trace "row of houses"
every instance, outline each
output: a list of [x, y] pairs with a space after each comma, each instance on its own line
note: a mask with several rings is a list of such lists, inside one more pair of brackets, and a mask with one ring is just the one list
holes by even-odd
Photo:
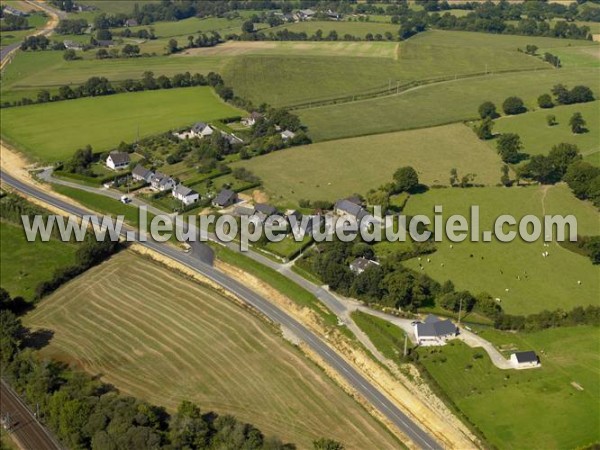
[[171, 191], [174, 198], [180, 201], [186, 206], [191, 205], [199, 201], [200, 197], [199, 193], [181, 183], [177, 183], [173, 178], [163, 173], [157, 171], [155, 172], [146, 168], [139, 164], [132, 170], [132, 178], [136, 181], [148, 183], [152, 189], [158, 192], [166, 192]]
[[29, 16], [29, 13], [20, 10], [12, 7], [8, 5], [6, 5], [3, 10], [5, 14], [6, 13], [16, 16], [21, 17], [25, 17]]
[[190, 130], [179, 133], [176, 132], [172, 134], [182, 140], [187, 139], [197, 138], [201, 139], [206, 138], [212, 136], [216, 132], [221, 133], [221, 136], [228, 140], [231, 145], [239, 144], [243, 143], [243, 140], [233, 134], [230, 134], [212, 127], [208, 124], [203, 122], [198, 122], [192, 126]]
[[[296, 22], [312, 20], [316, 18], [319, 13], [311, 9], [301, 9], [291, 13], [275, 13], [275, 16], [279, 17], [283, 20], [290, 22]], [[339, 13], [330, 9], [322, 13], [330, 20], [334, 20], [336, 21], [341, 19], [342, 15]]]

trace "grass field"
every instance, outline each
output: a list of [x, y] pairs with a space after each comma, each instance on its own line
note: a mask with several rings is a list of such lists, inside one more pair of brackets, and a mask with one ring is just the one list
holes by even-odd
[[492, 75], [446, 82], [423, 86], [392, 96], [296, 111], [309, 129], [313, 140], [327, 140], [414, 128], [429, 127], [442, 124], [477, 118], [477, 109], [483, 101], [490, 100], [499, 105], [509, 96], [520, 96], [530, 108], [538, 107], [536, 101], [538, 96], [549, 91], [554, 85], [561, 83], [571, 86], [582, 84], [590, 86], [598, 96], [600, 89], [598, 78], [598, 70], [591, 68], [580, 68], [572, 69], [563, 69]]
[[348, 448], [397, 448], [398, 443], [354, 401], [295, 349], [283, 340], [261, 321], [216, 293], [135, 255], [124, 252], [65, 286], [43, 302], [36, 310], [24, 319], [28, 327], [52, 329], [55, 333], [50, 345], [43, 350], [43, 354], [78, 364], [124, 392], [173, 409], [184, 399], [198, 403], [204, 412], [230, 413], [257, 426], [268, 435], [276, 435], [303, 448], [310, 448], [312, 439], [327, 436], [344, 442]]
[[[303, 42], [301, 52], [283, 57], [274, 55], [244, 56], [233, 59], [224, 67], [224, 76], [237, 92], [258, 103], [265, 101], [274, 105], [285, 105], [364, 93], [419, 80], [512, 70], [542, 69], [550, 71], [550, 66], [537, 58], [518, 52], [517, 48], [530, 43], [531, 39], [518, 36], [493, 36], [477, 33], [441, 31], [429, 31], [400, 43], [360, 43], [342, 44], [335, 42]], [[558, 45], [594, 45], [584, 41], [556, 42], [560, 39], [532, 39], [541, 46]], [[383, 57], [377, 60], [370, 58], [361, 58], [365, 45], [377, 45], [376, 49]], [[319, 57], [328, 46], [333, 49], [341, 47], [338, 57]], [[338, 25], [357, 26], [365, 23], [342, 23]], [[220, 46], [210, 52], [216, 52], [227, 46]], [[264, 43], [277, 49], [272, 43]]]
[[[600, 304], [600, 267], [594, 266], [588, 258], [566, 250], [555, 243], [549, 243], [550, 247], [544, 247], [541, 241], [531, 243], [515, 240], [511, 243], [491, 242], [472, 242], [468, 239], [461, 243], [454, 243], [451, 249], [448, 239], [437, 244], [438, 250], [430, 256], [431, 263], [423, 262], [424, 272], [440, 282], [451, 280], [458, 289], [466, 289], [475, 294], [486, 292], [495, 298], [500, 298], [503, 309], [508, 313], [527, 314], [559, 308], [568, 309], [578, 305]], [[593, 205], [576, 200], [565, 185], [551, 187], [507, 188], [435, 189], [410, 198], [404, 211], [406, 215], [425, 214], [432, 217], [434, 205], [442, 205], [445, 219], [454, 214], [462, 214], [469, 218], [469, 205], [480, 205], [480, 231], [493, 229], [493, 222], [500, 214], [510, 214], [518, 220], [526, 214], [542, 215], [545, 207], [546, 214], [573, 214], [577, 218], [579, 235], [598, 235], [598, 214]], [[420, 262], [414, 259], [405, 264], [418, 271]], [[545, 251], [549, 252], [547, 259], [540, 255]]]
[[361, 330], [365, 333], [376, 348], [387, 358], [393, 361], [397, 361], [402, 354], [405, 337], [404, 331], [397, 326], [385, 320], [357, 310], [351, 313], [352, 318]]
[[[551, 109], [542, 109], [520, 115], [501, 118], [495, 121], [494, 133], [505, 133], [510, 132], [519, 134], [524, 145], [524, 152], [531, 154], [547, 154], [554, 144], [565, 142], [577, 145], [583, 155], [591, 155], [600, 151], [600, 101], [590, 102], [591, 103], [559, 106]], [[580, 112], [586, 121], [589, 132], [577, 135], [572, 133], [569, 124], [569, 119], [576, 112]], [[554, 126], [547, 126], [546, 117], [551, 114], [555, 116], [558, 124]], [[488, 143], [494, 150], [497, 146], [494, 139]]]
[[[501, 371], [494, 367], [486, 354], [479, 349], [472, 349], [459, 342], [454, 342], [442, 348], [422, 348], [418, 350], [420, 360], [442, 388], [463, 413], [480, 429], [495, 447], [507, 449], [538, 448], [553, 449], [582, 448], [597, 442], [600, 438], [598, 419], [600, 415], [600, 404], [597, 400], [600, 395], [600, 364], [598, 343], [600, 339], [599, 327], [573, 327], [553, 329], [527, 334], [503, 333], [485, 329], [480, 334], [498, 344], [503, 344], [503, 348], [515, 350], [535, 350], [541, 358], [542, 368], [522, 371]], [[476, 353], [483, 354], [483, 358], [473, 358]], [[572, 384], [581, 385], [581, 390]]]
[[75, 253], [78, 247], [74, 244], [65, 243], [55, 239], [45, 242], [38, 241], [34, 242], [28, 242], [22, 227], [5, 221], [0, 221], [0, 285], [9, 292], [12, 297], [21, 296], [28, 301], [33, 300], [38, 283], [51, 279], [56, 269], [68, 266], [75, 262]]
[[[48, 17], [40, 12], [36, 12], [27, 17], [29, 25], [29, 29], [12, 31], [4, 31], [0, 32], [0, 48], [22, 41], [27, 36], [31, 34], [34, 30], [40, 28], [47, 23]], [[6, 2], [6, 4], [15, 7], [14, 5], [20, 4], [22, 2]], [[22, 7], [17, 9], [28, 11], [33, 8]]]
[[296, 33], [305, 32], [309, 37], [314, 34], [317, 30], [321, 30], [325, 38], [331, 30], [337, 31], [338, 35], [342, 38], [346, 33], [363, 39], [368, 32], [374, 35], [378, 33], [383, 35], [386, 32], [391, 32], [396, 37], [399, 29], [399, 25], [388, 23], [375, 22], [323, 21], [306, 21], [290, 24], [286, 24], [266, 30], [267, 33], [271, 32], [275, 33], [280, 30], [286, 29]]
[[209, 121], [243, 114], [243, 112], [226, 104], [208, 87], [196, 87], [122, 94], [95, 98], [88, 98], [6, 109], [2, 111], [2, 137], [17, 146], [35, 159], [47, 161], [67, 160], [76, 149], [91, 143], [95, 151], [108, 151], [122, 141], [133, 142], [138, 134], [142, 137], [199, 121]]
[[416, 130], [326, 142], [288, 149], [234, 164], [246, 167], [258, 175], [274, 201], [297, 200], [302, 198], [335, 200], [353, 193], [365, 194], [370, 189], [391, 181], [394, 171], [400, 167], [410, 165], [417, 170], [421, 182], [427, 184], [449, 184], [449, 171], [456, 167], [461, 174], [477, 173], [477, 183], [494, 184], [499, 182], [501, 162], [497, 155], [482, 142], [478, 140], [470, 129], [461, 123], [424, 130]]

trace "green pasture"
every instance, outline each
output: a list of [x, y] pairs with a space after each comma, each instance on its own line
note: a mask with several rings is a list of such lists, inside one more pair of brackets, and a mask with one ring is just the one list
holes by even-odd
[[[471, 205], [480, 206], [480, 242], [471, 242], [469, 237], [461, 243], [452, 243], [445, 236], [442, 242], [437, 243], [437, 251], [427, 258], [409, 260], [406, 265], [418, 271], [422, 271], [439, 282], [451, 280], [458, 290], [465, 289], [475, 294], [486, 292], [495, 298], [499, 298], [505, 312], [515, 314], [529, 314], [559, 308], [570, 309], [578, 305], [599, 304], [600, 278], [600, 267], [593, 265], [589, 258], [568, 251], [555, 242], [544, 245], [544, 232], [540, 240], [530, 243], [517, 239], [509, 243], [502, 243], [493, 238], [491, 242], [482, 242], [481, 233], [486, 230], [493, 230], [494, 219], [503, 214], [511, 214], [518, 222], [523, 216], [531, 214], [540, 217], [544, 214], [574, 215], [577, 220], [577, 232], [581, 235], [599, 235], [599, 214], [590, 203], [580, 201], [573, 196], [566, 185], [505, 188], [501, 187], [433, 189], [424, 194], [411, 196], [404, 211], [409, 217], [420, 213], [433, 218], [434, 205], [442, 205], [445, 220], [455, 213], [469, 218]], [[518, 230], [517, 226], [504, 226], [505, 231]], [[542, 256], [547, 251], [548, 257]]]
[[[590, 155], [596, 153], [600, 150], [600, 101], [590, 102], [591, 103], [558, 106], [551, 109], [540, 109], [520, 115], [500, 118], [495, 121], [494, 133], [518, 133], [524, 145], [524, 152], [531, 154], [547, 154], [554, 145], [563, 142], [576, 144], [583, 155]], [[580, 112], [587, 123], [588, 132], [581, 134], [572, 134], [569, 124], [569, 119], [576, 112]], [[556, 117], [557, 124], [553, 126], [548, 126], [546, 120], [548, 114]], [[489, 144], [494, 150], [496, 147], [496, 140], [489, 140]]]
[[460, 174], [473, 173], [477, 174], [475, 182], [485, 184], [495, 184], [499, 182], [502, 164], [495, 151], [491, 150], [467, 127], [461, 124], [455, 124], [435, 128], [377, 135], [325, 142], [287, 149], [233, 164], [247, 168], [260, 177], [266, 190], [274, 201], [283, 203], [287, 200], [297, 201], [303, 198], [314, 200], [325, 199], [332, 201], [356, 193], [365, 194], [369, 191], [391, 181], [394, 171], [400, 167], [410, 165], [417, 170], [421, 182], [428, 185], [437, 184], [449, 185], [449, 173], [452, 168], [457, 168]]
[[598, 96], [600, 89], [598, 78], [598, 70], [590, 68], [565, 69], [496, 74], [420, 86], [396, 95], [316, 108], [296, 110], [304, 124], [308, 126], [313, 140], [327, 140], [407, 129], [429, 127], [442, 124], [478, 118], [477, 109], [482, 102], [488, 100], [501, 105], [505, 98], [515, 95], [521, 97], [529, 108], [536, 108], [538, 95], [549, 92], [554, 85], [561, 83], [571, 86], [582, 84], [590, 86]]
[[31, 34], [36, 29], [40, 28], [46, 24], [49, 18], [44, 14], [40, 12], [36, 12], [27, 17], [29, 25], [29, 29], [24, 30], [8, 31], [4, 31], [0, 32], [0, 48], [10, 45], [14, 43], [22, 42], [24, 38]]
[[226, 104], [208, 87], [194, 87], [111, 95], [102, 97], [71, 100], [45, 104], [8, 108], [2, 111], [2, 137], [22, 150], [31, 157], [44, 161], [67, 160], [75, 150], [89, 144], [97, 151], [108, 151], [123, 141], [132, 142], [137, 138], [165, 131], [201, 120], [208, 121], [243, 114], [243, 112]]
[[600, 354], [598, 344], [600, 336], [598, 327], [581, 326], [546, 330], [533, 333], [504, 333], [489, 329], [482, 330], [481, 334], [505, 350], [507, 358], [512, 351], [535, 350], [541, 359], [542, 367], [538, 369], [522, 370], [501, 370], [493, 366], [487, 354], [480, 349], [469, 348], [461, 342], [455, 341], [441, 348], [422, 347], [418, 350], [419, 360], [452, 401], [483, 433], [493, 446], [506, 449], [539, 448], [551, 449], [584, 448], [600, 440], [598, 421], [600, 414], [600, 404], [597, 400], [600, 394]]

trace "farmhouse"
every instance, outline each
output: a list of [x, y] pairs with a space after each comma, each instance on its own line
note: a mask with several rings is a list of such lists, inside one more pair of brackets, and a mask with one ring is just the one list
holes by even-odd
[[256, 121], [264, 116], [261, 113], [254, 111], [247, 117], [242, 119], [242, 124], [246, 126], [253, 126], [256, 122]]
[[175, 188], [172, 193], [175, 198], [183, 202], [187, 206], [192, 204], [198, 201], [200, 196], [197, 192], [187, 187], [182, 184], [178, 184]]
[[115, 45], [114, 41], [110, 40], [96, 40], [96, 46], [106, 48], [111, 47]]
[[297, 20], [302, 21], [309, 20], [313, 18], [315, 16], [316, 12], [311, 9], [305, 9], [303, 10], [299, 10], [296, 14], [295, 16]]
[[365, 271], [368, 267], [379, 266], [379, 262], [362, 257], [360, 257], [351, 262], [349, 266], [350, 270], [357, 275], [359, 275]]
[[446, 341], [457, 336], [458, 332], [458, 328], [448, 319], [442, 320], [437, 317], [432, 315], [428, 315], [424, 322], [419, 322], [414, 325], [415, 336], [419, 345], [428, 346], [445, 345]]
[[295, 133], [289, 130], [284, 130], [286, 131], [281, 132], [281, 137], [284, 141], [287, 140], [292, 139], [295, 137]]
[[337, 21], [341, 19], [342, 17], [342, 15], [340, 13], [333, 11], [330, 9], [326, 12], [327, 17], [331, 20]]
[[111, 152], [107, 158], [106, 163], [107, 167], [113, 170], [121, 170], [127, 168], [130, 162], [130, 158], [128, 153], [122, 152]]
[[65, 40], [64, 39], [63, 44], [66, 49], [79, 50], [83, 50], [83, 44], [69, 40]]
[[352, 201], [348, 199], [343, 199], [337, 201], [334, 206], [334, 211], [336, 215], [341, 216], [350, 216], [359, 221], [363, 218], [369, 214], [361, 205], [357, 204]]
[[125, 27], [134, 27], [138, 26], [138, 24], [137, 20], [132, 18], [133, 19], [127, 19], [125, 22]]
[[523, 369], [527, 368], [542, 367], [538, 356], [534, 351], [525, 351], [523, 352], [516, 352], [510, 355], [510, 360], [512, 364], [516, 367], [514, 368]]
[[169, 191], [173, 189], [176, 184], [174, 180], [170, 177], [160, 172], [156, 172], [152, 177], [150, 182], [152, 189], [163, 192], [164, 191]]
[[227, 207], [235, 203], [238, 199], [237, 193], [229, 189], [222, 189], [218, 194], [213, 200], [212, 203], [213, 206], [222, 208]]
[[248, 217], [253, 215], [255, 211], [254, 207], [248, 206], [239, 206], [235, 207], [232, 213], [234, 216], [241, 217]]
[[191, 131], [194, 136], [200, 138], [209, 136], [213, 134], [214, 130], [209, 125], [202, 122], [198, 122], [192, 127]]
[[271, 205], [261, 203], [257, 203], [254, 209], [254, 213], [251, 217], [251, 220], [256, 223], [262, 223], [269, 217], [274, 215], [278, 213], [277, 209]]
[[143, 181], [147, 183], [150, 183], [153, 176], [155, 175], [153, 174], [155, 173], [139, 164], [138, 163], [134, 169], [133, 168], [132, 174], [132, 178], [136, 181]]

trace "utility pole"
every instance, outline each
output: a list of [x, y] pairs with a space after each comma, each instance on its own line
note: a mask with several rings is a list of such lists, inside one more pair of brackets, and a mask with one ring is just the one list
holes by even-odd
[[459, 306], [458, 323], [459, 328], [460, 326], [461, 317], [462, 307], [462, 297], [459, 302]]
[[405, 358], [407, 355], [407, 342], [408, 338], [406, 332], [405, 334], [404, 345], [404, 349], [403, 354]]

